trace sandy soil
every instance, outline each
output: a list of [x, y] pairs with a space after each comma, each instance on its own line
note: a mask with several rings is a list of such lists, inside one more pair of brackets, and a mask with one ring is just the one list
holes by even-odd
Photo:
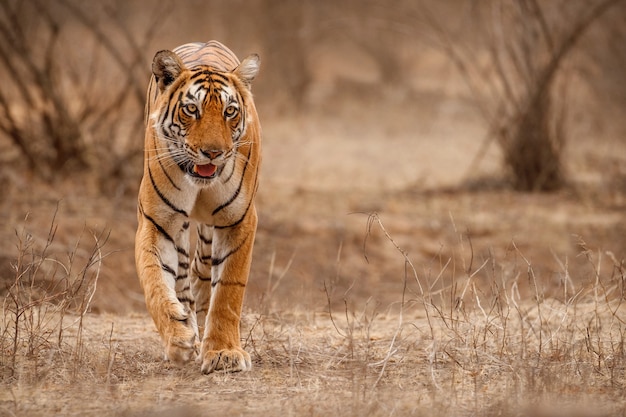
[[[580, 416], [603, 416], [623, 413], [625, 405], [621, 394], [624, 381], [618, 322], [626, 317], [621, 303], [595, 303], [581, 300], [570, 305], [549, 299], [539, 304], [525, 301], [514, 307], [504, 303], [502, 312], [482, 312], [474, 306], [437, 316], [437, 312], [410, 303], [377, 311], [366, 306], [344, 315], [308, 311], [259, 314], [247, 311], [242, 322], [243, 344], [253, 357], [253, 370], [245, 373], [200, 375], [198, 363], [178, 368], [163, 360], [160, 343], [153, 324], [144, 314], [118, 315], [87, 315], [81, 325], [66, 326], [63, 346], [44, 349], [36, 367], [33, 358], [18, 358], [18, 381], [0, 392], [0, 415], [5, 416], [119, 416], [284, 415], [288, 416], [359, 415], [387, 416], [391, 415]], [[599, 318], [606, 324], [602, 327], [581, 325]], [[480, 335], [489, 332], [487, 339]]]
[[[194, 365], [179, 370], [162, 361], [159, 341], [145, 308], [134, 270], [132, 251], [136, 224], [134, 188], [106, 198], [85, 191], [89, 180], [38, 186], [37, 193], [24, 192], [29, 184], [15, 175], [6, 180], [11, 186], [0, 206], [4, 217], [0, 223], [3, 285], [14, 279], [12, 265], [18, 253], [19, 236], [32, 235], [36, 248], [44, 244], [58, 202], [57, 232], [50, 252], [64, 263], [73, 252], [77, 266], [87, 257], [95, 236], [106, 242], [96, 295], [84, 326], [85, 346], [84, 369], [72, 371], [67, 362], [59, 365], [52, 353], [40, 383], [28, 379], [29, 369], [0, 396], [0, 415], [156, 415], [257, 414], [306, 415], [434, 415], [494, 415], [527, 406], [523, 396], [543, 387], [547, 402], [560, 389], [605, 399], [613, 411], [622, 406], [614, 397], [624, 378], [604, 378], [586, 370], [600, 388], [530, 378], [527, 374], [497, 379], [502, 370], [486, 360], [483, 373], [463, 363], [438, 343], [470, 343], [458, 334], [439, 339], [432, 337], [422, 309], [410, 309], [401, 317], [397, 306], [403, 301], [417, 305], [426, 293], [439, 297], [442, 306], [470, 302], [477, 293], [491, 301], [496, 287], [519, 293], [526, 303], [541, 297], [568, 295], [571, 288], [587, 291], [598, 276], [616, 278], [626, 249], [624, 178], [624, 145], [610, 135], [587, 141], [584, 132], [574, 137], [566, 157], [572, 185], [556, 194], [519, 194], [504, 187], [495, 145], [484, 148], [483, 128], [469, 108], [458, 101], [427, 97], [414, 106], [395, 106], [375, 124], [380, 108], [368, 102], [340, 106], [340, 113], [328, 118], [328, 108], [305, 117], [271, 118], [264, 125], [264, 163], [258, 204], [260, 221], [242, 331], [254, 360], [254, 371], [245, 374], [201, 376]], [[402, 335], [402, 355], [390, 355], [397, 335]], [[328, 307], [342, 316], [338, 327], [328, 317]], [[433, 365], [433, 345], [442, 356], [441, 369]], [[381, 372], [388, 359], [392, 365], [387, 373]], [[545, 368], [556, 372], [558, 363]]]

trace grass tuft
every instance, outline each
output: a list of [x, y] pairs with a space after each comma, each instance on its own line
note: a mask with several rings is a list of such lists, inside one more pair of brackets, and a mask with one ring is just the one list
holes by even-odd
[[83, 320], [89, 310], [96, 288], [104, 254], [102, 250], [107, 238], [107, 234], [89, 232], [93, 243], [84, 243], [85, 229], [75, 244], [64, 253], [55, 244], [55, 238], [58, 228], [55, 211], [46, 237], [41, 242], [24, 226], [20, 231], [16, 231], [17, 260], [13, 263], [14, 279], [7, 287], [2, 302], [0, 324], [0, 382], [35, 382], [44, 380], [51, 374], [57, 375], [61, 371], [64, 379], [76, 380], [85, 361], [85, 351], [83, 343]]
[[[379, 250], [381, 245], [392, 245], [405, 271], [397, 280], [398, 301], [387, 305], [353, 296], [360, 284], [357, 276], [346, 291], [338, 295], [332, 279], [323, 284], [327, 307], [318, 311], [281, 310], [273, 298], [284, 271], [268, 284], [259, 311], [247, 311], [242, 320], [242, 342], [253, 358], [254, 368], [250, 373], [200, 375], [197, 363], [179, 369], [162, 360], [159, 338], [148, 316], [99, 316], [88, 313], [104, 255], [105, 234], [93, 234], [89, 245], [81, 238], [63, 257], [53, 242], [57, 227], [53, 219], [47, 238], [40, 243], [25, 228], [18, 233], [15, 277], [2, 302], [1, 382], [8, 387], [0, 406], [14, 415], [31, 415], [32, 392], [45, 383], [47, 400], [36, 410], [47, 410], [62, 402], [54, 394], [70, 400], [64, 411], [93, 411], [93, 415], [149, 415], [157, 410], [186, 416], [212, 414], [258, 415], [259, 411], [289, 415], [471, 415], [494, 416], [541, 415], [613, 415], [626, 409], [622, 394], [626, 381], [624, 282], [626, 277], [624, 263], [608, 252], [591, 251], [582, 238], [577, 240], [581, 255], [595, 272], [585, 281], [572, 281], [568, 261], [554, 257], [559, 269], [559, 291], [546, 290], [544, 277], [513, 241], [506, 259], [475, 255], [471, 239], [458, 231], [452, 218], [451, 225], [458, 237], [453, 248], [443, 248], [429, 268], [419, 272], [408, 254], [387, 230], [379, 214], [368, 216], [365, 250]], [[67, 398], [67, 386], [86, 381], [77, 389]], [[607, 257], [614, 268], [602, 268]], [[379, 232], [385, 239], [369, 239]], [[335, 261], [340, 268], [341, 248]]]

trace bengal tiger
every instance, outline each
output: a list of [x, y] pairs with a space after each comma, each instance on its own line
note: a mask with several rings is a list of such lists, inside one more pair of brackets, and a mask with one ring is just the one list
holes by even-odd
[[[153, 60], [145, 110], [146, 122], [144, 168], [138, 196], [138, 224], [135, 247], [136, 267], [148, 310], [164, 343], [166, 358], [179, 365], [197, 358], [203, 374], [218, 370], [247, 372], [251, 367], [251, 356], [241, 348], [239, 326], [245, 289], [247, 284], [257, 224], [257, 215], [254, 200], [258, 185], [258, 175], [261, 158], [261, 128], [251, 92], [251, 83], [258, 73], [260, 62], [259, 55], [253, 54], [240, 61], [227, 47], [216, 41], [185, 44], [174, 49], [157, 52]], [[196, 250], [192, 260], [190, 254], [190, 224], [197, 224]]]

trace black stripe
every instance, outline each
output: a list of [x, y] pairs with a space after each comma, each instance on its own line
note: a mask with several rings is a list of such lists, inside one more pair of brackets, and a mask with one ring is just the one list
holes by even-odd
[[188, 253], [184, 248], [176, 246], [176, 251], [180, 254], [184, 256], [188, 259], [189, 258], [189, 254]]
[[165, 108], [163, 112], [163, 115], [160, 122], [162, 127], [165, 128], [165, 121], [169, 119], [170, 119], [171, 114], [170, 113], [171, 110], [173, 115], [173, 110], [176, 106], [172, 106], [173, 102], [174, 93], [172, 93], [168, 98]]
[[224, 282], [221, 280], [218, 281], [210, 283], [213, 288], [219, 284], [225, 286], [235, 286], [246, 287], [246, 284], [237, 282]]
[[[242, 110], [239, 116], [241, 121], [237, 127], [239, 131], [237, 137], [232, 140], [236, 142], [239, 141], [246, 130], [246, 122], [245, 105], [241, 99], [242, 105]], [[238, 132], [236, 128], [234, 132]]]
[[211, 71], [206, 71], [209, 76], [211, 81], [214, 82], [216, 81], [223, 84], [223, 85], [227, 85], [230, 81], [228, 77], [225, 73], [221, 72]]
[[[172, 186], [179, 191], [181, 191], [181, 189], [174, 181], [170, 176], [162, 162], [161, 158], [158, 155], [156, 138], [156, 134], [152, 135], [153, 138], [154, 150], [157, 155], [157, 160], [162, 171]], [[168, 147], [169, 149], [169, 144]]]
[[204, 265], [208, 265], [212, 264], [212, 256], [210, 255], [207, 255], [197, 258], [198, 261]]
[[213, 86], [216, 91], [218, 91], [223, 88], [229, 85], [226, 78], [224, 76], [224, 80], [222, 80], [215, 76], [216, 74], [212, 74], [211, 79], [210, 77], [210, 82]]
[[157, 158], [159, 164], [162, 170], [166, 177], [174, 188], [180, 191], [181, 191], [181, 189], [174, 181], [170, 176], [162, 162], [160, 158]]
[[178, 301], [181, 303], [189, 303], [190, 305], [194, 305], [195, 303], [195, 302], [192, 298], [184, 297], [179, 297], [177, 296]]
[[[195, 83], [199, 82], [202, 83], [213, 83], [218, 84], [221, 86], [227, 86], [230, 80], [227, 76], [222, 73], [204, 69], [201, 70], [196, 72], [189, 77], [191, 81], [196, 80]], [[205, 79], [197, 80], [197, 79], [201, 77], [206, 77]]]
[[186, 269], [190, 268], [189, 267], [189, 263], [187, 262], [179, 262], [179, 268]]
[[198, 233], [198, 237], [203, 243], [208, 245], [212, 244], [212, 238], [208, 238], [204, 237], [201, 233]]
[[215, 226], [215, 228], [219, 229], [221, 230], [238, 226], [245, 218], [252, 203], [252, 199], [251, 199], [245, 211], [243, 216], [240, 219], [233, 223], [228, 225]]
[[249, 160], [252, 150], [252, 146], [250, 146], [248, 154], [246, 158], [246, 162], [242, 173], [240, 182], [237, 189], [233, 195], [224, 203], [213, 210], [212, 215], [216, 214], [232, 203], [237, 198], [241, 191], [242, 186], [245, 179], [245, 175], [248, 167], [250, 165]]
[[[221, 230], [238, 226], [247, 216], [254, 199], [254, 196], [252, 196], [249, 201], [248, 205], [241, 218], [239, 219], [235, 222], [231, 224], [227, 225], [215, 225], [214, 227]], [[256, 190], [256, 178], [255, 181], [255, 185], [254, 189]]]
[[209, 75], [210, 73], [209, 71], [203, 70], [201, 71], [196, 72], [190, 76], [190, 80], [194, 80], [202, 76]]
[[200, 273], [197, 268], [198, 267], [194, 267], [193, 271], [196, 276], [196, 278], [200, 280], [201, 281], [211, 281], [211, 277], [206, 277], [201, 274]]
[[211, 277], [206, 277], [199, 275], [197, 275], [197, 279], [201, 281], [211, 281]]
[[165, 229], [161, 226], [150, 216], [145, 213], [142, 208], [139, 204], [139, 208], [141, 215], [153, 224], [153, 225], [158, 231], [161, 234], [169, 241], [173, 243], [174, 243], [174, 241], [172, 237], [167, 233]]
[[235, 253], [242, 247], [249, 237], [249, 233], [241, 242], [237, 247], [233, 249], [223, 257], [221, 258], [213, 258], [212, 261], [212, 266], [217, 266], [221, 264], [229, 257]]
[[188, 215], [186, 211], [177, 207], [161, 192], [156, 183], [153, 177], [152, 172], [149, 166], [148, 167], [148, 171], [150, 180], [153, 187], [157, 194], [165, 204], [171, 208], [174, 211], [178, 213], [182, 214], [186, 217], [188, 217]]
[[188, 278], [188, 275], [186, 274], [180, 274], [182, 275], [177, 275], [175, 278], [176, 281], [183, 280]]
[[234, 174], [236, 170], [237, 166], [236, 159], [233, 159], [233, 163], [232, 165], [233, 167], [231, 171], [227, 177], [225, 178], [224, 182], [229, 182], [232, 177]]
[[181, 160], [175, 160], [176, 163], [180, 170], [185, 174], [189, 173], [190, 171], [190, 169], [188, 169], [191, 163], [192, 162], [186, 161], [183, 159], [179, 159]]
[[161, 268], [166, 272], [172, 275], [176, 280], [177, 276], [176, 273], [173, 268], [166, 264], [162, 262], [161, 263]]

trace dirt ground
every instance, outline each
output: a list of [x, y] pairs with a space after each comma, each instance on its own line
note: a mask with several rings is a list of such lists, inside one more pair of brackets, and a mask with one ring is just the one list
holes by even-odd
[[13, 282], [21, 237], [30, 236], [35, 248], [44, 246], [54, 219], [57, 228], [49, 254], [64, 265], [73, 262], [79, 270], [95, 240], [105, 242], [95, 295], [76, 340], [76, 325], [68, 326], [65, 345], [45, 348], [41, 357], [24, 359], [17, 376], [0, 392], [0, 415], [119, 415], [123, 416], [270, 415], [624, 415], [624, 316], [621, 306], [626, 248], [626, 142], [613, 114], [600, 120], [580, 118], [572, 127], [565, 163], [570, 184], [561, 192], [546, 194], [515, 193], [507, 187], [496, 144], [486, 141], [485, 128], [468, 102], [449, 95], [425, 92], [415, 97], [387, 97], [384, 106], [375, 100], [338, 100], [305, 113], [265, 114], [259, 102], [264, 131], [262, 179], [257, 202], [260, 219], [241, 332], [254, 363], [252, 373], [202, 376], [193, 364], [180, 370], [163, 361], [160, 342], [146, 310], [133, 262], [137, 177], [105, 196], [87, 178], [37, 185], [16, 173], [3, 171], [3, 197], [0, 203], [0, 269], [3, 288]]
[[[256, 415], [315, 416], [331, 415], [494, 416], [604, 416], [623, 415], [626, 406], [623, 399], [624, 376], [622, 323], [626, 313], [621, 303], [593, 302], [589, 299], [568, 305], [551, 299], [540, 304], [524, 301], [504, 314], [479, 312], [437, 317], [414, 305], [390, 306], [379, 312], [366, 308], [344, 315], [312, 311], [257, 313], [247, 310], [242, 323], [243, 344], [253, 357], [253, 369], [247, 373], [201, 375], [195, 362], [178, 369], [163, 360], [161, 345], [153, 324], [143, 313], [121, 315], [87, 314], [81, 326], [67, 326], [63, 349], [49, 348], [37, 365], [33, 358], [17, 358], [20, 364], [16, 382], [0, 392], [0, 416], [171, 416], [190, 417], [210, 415], [252, 416]], [[600, 318], [604, 326], [584, 325]], [[515, 310], [521, 319], [506, 317]], [[81, 329], [80, 344], [76, 334]]]
[[[7, 386], [0, 397], [0, 415], [165, 415], [180, 416], [213, 415], [523, 415], [613, 415], [625, 412], [619, 396], [624, 376], [607, 375], [606, 354], [595, 373], [584, 351], [586, 328], [567, 327], [567, 351], [552, 347], [550, 355], [565, 357], [528, 367], [520, 365], [518, 349], [536, 353], [534, 342], [501, 336], [502, 346], [511, 346], [510, 356], [496, 358], [498, 350], [472, 348], [468, 334], [495, 331], [471, 316], [484, 308], [475, 301], [483, 297], [492, 309], [501, 295], [518, 293], [520, 306], [510, 309], [526, 317], [538, 298], [572, 300], [577, 312], [547, 306], [545, 311], [564, 311], [574, 324], [592, 288], [605, 278], [613, 289], [626, 248], [624, 175], [624, 143], [611, 136], [588, 138], [580, 132], [568, 149], [567, 165], [572, 185], [555, 194], [512, 193], [503, 181], [495, 145], [483, 150], [482, 128], [466, 106], [441, 100], [429, 116], [417, 111], [384, 123], [345, 123], [358, 115], [365, 120], [375, 117], [376, 107], [345, 106], [341, 117], [329, 118], [324, 114], [269, 120], [264, 125], [264, 154], [262, 182], [258, 199], [260, 222], [241, 332], [255, 364], [252, 373], [201, 376], [196, 365], [178, 369], [163, 361], [159, 338], [146, 312], [134, 269], [132, 251], [136, 220], [133, 187], [107, 199], [86, 191], [88, 180], [40, 186], [34, 194], [18, 175], [7, 179], [11, 185], [2, 204], [2, 244], [4, 280], [10, 279], [21, 231], [32, 234], [37, 245], [45, 241], [57, 206], [54, 253], [61, 258], [72, 251], [84, 256], [95, 235], [108, 236], [94, 300], [82, 326], [80, 371], [52, 348], [36, 370], [27, 359], [16, 382]], [[423, 305], [426, 293], [440, 306], [468, 305], [464, 331], [446, 326], [455, 313], [429, 310], [440, 319], [433, 325]], [[626, 319], [617, 306], [601, 314], [603, 322]], [[623, 325], [618, 324], [597, 340], [612, 344]], [[506, 324], [508, 316], [501, 312], [493, 316]], [[570, 366], [576, 354], [581, 360], [574, 371]], [[555, 372], [564, 375], [558, 380], [547, 377]], [[622, 360], [610, 370], [623, 370]], [[588, 377], [582, 386], [576, 375]], [[536, 402], [528, 400], [541, 392]]]
[[[101, 104], [121, 136], [110, 138], [97, 116], [81, 133], [91, 171], [44, 183], [25, 171], [18, 149], [7, 137], [0, 149], [0, 417], [75, 416], [404, 416], [565, 417], [626, 416], [626, 140], [623, 35], [624, 2], [588, 33], [562, 63], [551, 92], [567, 138], [563, 159], [567, 186], [554, 193], [519, 193], [509, 188], [499, 149], [477, 107], [478, 99], [491, 104], [496, 72], [480, 32], [501, 28], [480, 23], [481, 7], [489, 10], [491, 2], [425, 1], [393, 5], [375, 2], [245, 2], [157, 2], [147, 11], [145, 1], [79, 2], [7, 2], [0, 25], [34, 33], [33, 60], [57, 71], [70, 108]], [[178, 368], [163, 359], [161, 342], [146, 308], [133, 261], [137, 190], [141, 175], [142, 137], [122, 136], [143, 113], [138, 99], [110, 107], [109, 84], [140, 83], [123, 77], [131, 69], [139, 80], [147, 81], [153, 51], [211, 38], [221, 40], [242, 57], [251, 52], [261, 53], [263, 65], [253, 88], [263, 128], [263, 161], [257, 205], [259, 223], [241, 327], [242, 344], [252, 357], [253, 369], [247, 373], [202, 375], [196, 362]], [[467, 41], [476, 83], [486, 89], [473, 94], [436, 31], [437, 19], [453, 40]], [[548, 1], [556, 41], [577, 7], [592, 2], [566, 2], [570, 10]], [[21, 117], [29, 117], [32, 101], [10, 103]], [[25, 64], [23, 50], [16, 48], [17, 66], [7, 70], [11, 76]], [[511, 2], [529, 11], [542, 2]], [[432, 16], [417, 14], [419, 3], [431, 7]], [[85, 20], [66, 6], [73, 4], [94, 21]], [[86, 284], [74, 294], [70, 289], [84, 277]], [[505, 45], [495, 32], [493, 50]], [[103, 171], [119, 175], [120, 181], [102, 177]], [[57, 41], [60, 53], [42, 48]], [[60, 38], [50, 17], [59, 17]], [[48, 110], [45, 93], [41, 113]]]
[[[558, 193], [517, 193], [510, 190], [505, 181], [496, 144], [484, 141], [484, 129], [469, 105], [441, 98], [389, 108], [381, 117], [379, 107], [371, 103], [345, 102], [331, 118], [323, 111], [286, 118], [269, 117], [264, 124], [262, 180], [257, 202], [260, 219], [246, 304], [254, 310], [269, 302], [276, 308], [325, 309], [327, 302], [324, 285], [343, 303], [344, 294], [361, 302], [371, 299], [383, 305], [398, 301], [405, 274], [404, 250], [416, 268], [420, 280], [434, 279], [448, 259], [455, 260], [445, 270], [445, 277], [460, 276], [488, 259], [513, 270], [528, 262], [540, 276], [545, 291], [559, 287], [566, 265], [573, 280], [586, 281], [593, 268], [581, 252], [590, 251], [599, 258], [597, 267], [609, 268], [625, 254], [625, 143], [612, 131], [591, 137], [583, 126], [573, 130], [565, 160], [570, 184]], [[97, 235], [106, 240], [103, 250], [106, 255], [92, 308], [94, 312], [128, 313], [144, 310], [143, 298], [134, 270], [133, 249], [136, 224], [136, 183], [122, 184], [118, 193], [106, 196], [93, 192], [88, 178], [37, 186], [37, 193], [25, 192], [30, 186], [26, 179], [13, 174], [5, 180], [9, 186], [2, 203], [2, 264], [4, 280], [12, 281], [11, 263], [17, 256], [17, 234], [26, 230], [40, 246], [46, 239], [56, 210], [57, 229], [53, 249], [63, 257], [77, 247], [85, 251]], [[381, 223], [369, 224], [374, 213]], [[369, 123], [378, 115], [380, 123]]]

